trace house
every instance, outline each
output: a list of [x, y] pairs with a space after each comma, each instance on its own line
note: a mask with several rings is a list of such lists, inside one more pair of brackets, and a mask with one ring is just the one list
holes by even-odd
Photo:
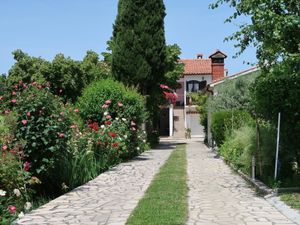
[[190, 100], [188, 94], [192, 92], [199, 92], [209, 84], [222, 79], [226, 76], [226, 71], [224, 67], [224, 61], [227, 56], [221, 51], [218, 50], [205, 59], [202, 54], [197, 54], [196, 59], [181, 59], [180, 62], [184, 64], [184, 72], [178, 81], [181, 87], [181, 88], [175, 91], [178, 97], [177, 101], [175, 105], [170, 104], [168, 108], [164, 109], [161, 117], [160, 130], [160, 135], [173, 136], [177, 138], [184, 138], [186, 129], [191, 128], [191, 136], [193, 137], [204, 136], [203, 127], [199, 123], [199, 115], [196, 109], [196, 107]]

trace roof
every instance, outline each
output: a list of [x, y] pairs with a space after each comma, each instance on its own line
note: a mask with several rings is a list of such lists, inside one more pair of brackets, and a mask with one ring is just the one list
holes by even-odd
[[237, 73], [226, 77], [221, 77], [223, 78], [214, 81], [209, 84], [212, 87], [219, 84], [224, 82], [227, 79], [235, 79], [241, 76], [247, 75], [248, 74], [252, 74], [254, 72], [259, 70], [259, 67], [255, 66], [256, 67], [253, 67], [243, 71]]
[[216, 50], [214, 53], [209, 56], [209, 58], [227, 58], [227, 55], [220, 51], [221, 50]]
[[184, 64], [184, 75], [199, 75], [197, 74], [205, 75], [209, 75], [212, 73], [211, 64], [211, 59], [181, 59], [180, 62]]

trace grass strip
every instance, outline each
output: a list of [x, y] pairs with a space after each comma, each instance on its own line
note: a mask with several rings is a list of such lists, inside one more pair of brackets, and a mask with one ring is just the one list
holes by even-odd
[[166, 162], [160, 169], [159, 173], [154, 178], [145, 194], [129, 218], [126, 224], [129, 225], [180, 225], [185, 224], [188, 212], [187, 205], [187, 184], [186, 180], [187, 178], [186, 165], [187, 167], [185, 145], [177, 145], [176, 149], [171, 154], [169, 158]]
[[300, 212], [300, 193], [286, 193], [288, 194], [284, 194], [280, 195], [280, 199], [285, 202], [285, 203], [293, 208], [299, 210]]

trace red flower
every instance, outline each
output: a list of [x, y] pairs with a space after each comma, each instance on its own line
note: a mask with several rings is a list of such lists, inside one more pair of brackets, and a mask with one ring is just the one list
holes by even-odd
[[0, 101], [3, 101], [4, 97], [3, 99], [3, 96], [0, 96]]
[[28, 118], [29, 117], [31, 116], [31, 112], [27, 112], [26, 114]]
[[28, 124], [27, 123], [27, 120], [24, 119], [20, 122], [24, 125]]
[[65, 134], [64, 133], [60, 133], [58, 134], [59, 138], [65, 138]]
[[107, 106], [109, 105], [106, 104], [102, 105], [103, 110], [104, 109], [109, 107]]
[[15, 213], [17, 209], [16, 206], [14, 206], [10, 205], [9, 207], [8, 205], [8, 209], [11, 214]]
[[111, 119], [112, 118], [109, 114], [108, 116], [107, 114], [106, 119]]
[[30, 165], [30, 163], [26, 161], [23, 165], [24, 166], [24, 170], [27, 171], [29, 171]]
[[78, 113], [79, 111], [79, 109], [77, 108], [73, 110], [75, 111], [74, 112]]
[[106, 99], [105, 104], [107, 104], [107, 105], [111, 103], [111, 100], [107, 100]]
[[2, 150], [5, 151], [9, 148], [7, 147], [9, 146], [5, 145], [3, 147], [2, 145]]
[[109, 136], [113, 138], [115, 138], [117, 136], [116, 133], [112, 132], [108, 132]]
[[116, 148], [120, 147], [119, 146], [119, 143], [117, 142], [115, 143], [113, 143], [113, 147]]
[[123, 105], [123, 103], [119, 102], [117, 103], [119, 107], [122, 107]]
[[105, 125], [111, 125], [113, 123], [110, 121], [105, 121]]
[[93, 122], [95, 123], [88, 124], [88, 128], [89, 127], [95, 131], [99, 131], [99, 126], [97, 122]]
[[18, 101], [15, 99], [13, 99], [10, 101], [14, 104]]
[[11, 154], [16, 155], [17, 153], [18, 152], [14, 149], [13, 149], [9, 151]]
[[98, 140], [97, 145], [101, 145], [102, 143], [103, 142], [99, 141]]

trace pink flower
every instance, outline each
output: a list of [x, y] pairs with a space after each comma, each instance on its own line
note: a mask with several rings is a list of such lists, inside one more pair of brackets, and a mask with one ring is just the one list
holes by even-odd
[[60, 88], [59, 93], [62, 93], [64, 91], [61, 89]]
[[119, 102], [117, 103], [119, 107], [122, 107], [123, 105], [123, 103]]
[[31, 116], [31, 112], [27, 112], [26, 114], [28, 118], [29, 117]]
[[9, 114], [11, 111], [8, 109], [9, 110], [5, 110], [5, 114]]
[[162, 89], [168, 89], [170, 88], [166, 85], [161, 84], [160, 87]]
[[63, 116], [64, 116], [64, 112], [60, 112], [60, 115]]
[[9, 146], [5, 145], [3, 147], [2, 145], [2, 150], [5, 151], [9, 148], [7, 147]]
[[107, 100], [106, 99], [105, 104], [110, 104], [111, 102], [111, 100]]
[[18, 85], [16, 85], [13, 87], [17, 90], [18, 89]]
[[132, 127], [131, 130], [134, 131], [137, 129], [134, 127]]
[[27, 123], [27, 120], [24, 119], [20, 122], [24, 125], [28, 124]]
[[10, 205], [9, 207], [8, 205], [8, 209], [11, 214], [15, 213], [17, 209], [16, 206], [14, 206]]
[[16, 92], [14, 90], [12, 93], [12, 96], [16, 96]]
[[30, 163], [26, 161], [23, 165], [25, 171], [29, 171], [30, 167]]
[[104, 109], [109, 107], [107, 106], [109, 105], [106, 104], [102, 105], [103, 110]]
[[59, 138], [65, 138], [65, 134], [64, 133], [60, 133], [58, 134]]
[[107, 114], [106, 119], [111, 119], [112, 118], [109, 114], [108, 116]]
[[16, 155], [17, 153], [18, 152], [14, 149], [13, 149], [9, 151], [11, 154]]
[[77, 108], [73, 110], [75, 111], [74, 112], [78, 113], [79, 111], [79, 109]]
[[27, 86], [24, 82], [23, 85], [24, 90]]
[[15, 99], [13, 99], [10, 101], [14, 104], [18, 101]]
[[71, 129], [74, 129], [78, 126], [75, 124], [70, 126]]
[[132, 120], [131, 122], [131, 126], [136, 126], [136, 122], [135, 124]]
[[42, 89], [44, 87], [42, 85], [38, 85], [37, 87], [38, 89]]
[[0, 101], [3, 101], [4, 97], [2, 96], [0, 96]]
[[20, 84], [23, 84], [23, 81], [21, 80], [20, 79], [18, 83]]
[[33, 87], [34, 86], [37, 85], [37, 82], [32, 82]]

